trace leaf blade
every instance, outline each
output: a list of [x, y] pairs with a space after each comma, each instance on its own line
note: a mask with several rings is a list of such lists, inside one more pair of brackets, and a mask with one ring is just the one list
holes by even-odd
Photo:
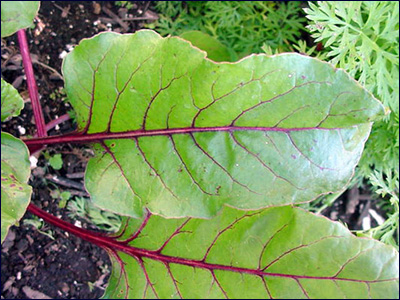
[[[266, 209], [262, 211], [245, 213], [226, 207], [219, 216], [211, 220], [188, 219], [184, 220], [166, 219], [152, 215], [135, 239], [124, 245], [113, 258], [113, 273], [110, 280], [110, 286], [103, 297], [134, 298], [156, 297], [163, 298], [289, 298], [336, 298], [341, 297], [354, 298], [358, 295], [364, 296], [397, 298], [398, 292], [398, 253], [391, 247], [371, 239], [356, 238], [341, 224], [312, 214], [301, 209], [287, 206]], [[128, 239], [141, 225], [137, 220], [131, 220], [120, 240]]]
[[30, 163], [28, 157], [28, 150], [25, 144], [18, 139], [7, 133], [1, 132], [1, 163], [2, 161], [1, 171], [1, 243], [5, 238], [10, 226], [16, 224], [23, 216], [29, 203], [32, 189], [27, 183], [30, 173]]
[[2, 79], [1, 80], [1, 120], [2, 122], [6, 120], [6, 119], [10, 117], [19, 115], [24, 106], [24, 104], [23, 100], [16, 89], [13, 86]]
[[9, 36], [13, 34], [17, 31], [21, 29], [29, 27], [33, 23], [33, 19], [38, 12], [40, 5], [40, 1], [2, 1], [1, 12], [1, 37]]
[[[63, 67], [68, 95], [77, 112], [78, 126], [83, 133], [109, 137], [96, 147], [96, 158], [89, 163], [86, 175], [86, 186], [97, 206], [124, 215], [141, 218], [144, 206], [156, 213], [171, 217], [191, 216], [205, 218], [213, 217], [225, 204], [245, 209], [258, 209], [266, 206], [306, 202], [325, 193], [341, 191], [351, 176], [369, 132], [369, 123], [383, 114], [383, 106], [345, 73], [315, 59], [295, 54], [285, 54], [274, 56], [254, 55], [235, 63], [217, 63], [204, 59], [205, 54], [179, 38], [162, 38], [152, 31], [144, 30], [132, 35], [105, 33], [84, 41], [66, 58]], [[108, 201], [117, 193], [122, 205], [120, 209]], [[273, 146], [275, 142], [269, 134], [280, 140], [278, 151]], [[313, 147], [314, 133], [318, 132], [317, 147]], [[333, 169], [338, 161], [345, 170]], [[97, 182], [112, 182], [112, 186], [106, 187]], [[307, 182], [307, 186], [298, 186], [297, 181]], [[282, 174], [294, 175], [294, 179], [285, 178]], [[125, 138], [111, 139], [125, 133]], [[262, 148], [261, 143], [270, 146]]]

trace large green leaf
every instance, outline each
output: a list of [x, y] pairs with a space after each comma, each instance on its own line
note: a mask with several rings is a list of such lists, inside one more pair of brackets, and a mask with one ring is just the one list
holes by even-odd
[[33, 20], [37, 13], [40, 5], [40, 1], [1, 1], [1, 37], [9, 36], [13, 34], [17, 31], [29, 27], [33, 22]]
[[[251, 298], [255, 299], [274, 298], [294, 299], [307, 298], [324, 299], [345, 298], [356, 299], [379, 298], [398, 298], [398, 252], [392, 247], [371, 239], [356, 238], [341, 224], [296, 208], [287, 206], [267, 209], [263, 211], [245, 213], [226, 207], [221, 215], [211, 220], [190, 219], [165, 219], [151, 214], [142, 221], [132, 219], [127, 222], [119, 243], [115, 243], [119, 251], [110, 251], [113, 265], [112, 274], [104, 298], [125, 298], [129, 299], [148, 298], [170, 299], [175, 298], [203, 299], [208, 298]], [[131, 237], [132, 241], [122, 242]]]
[[122, 215], [141, 217], [145, 206], [155, 213], [170, 217], [189, 216], [207, 218], [214, 216], [225, 205], [243, 209], [251, 209], [309, 201], [323, 194], [341, 191], [352, 175], [370, 130], [371, 122], [384, 113], [382, 105], [343, 71], [319, 60], [297, 54], [283, 54], [269, 57], [265, 55], [253, 55], [235, 63], [216, 63], [204, 58], [205, 54], [179, 38], [163, 38], [151, 31], [146, 30], [131, 34], [103, 33], [81, 42], [64, 61], [63, 68], [68, 96], [75, 109], [80, 131], [102, 141], [94, 145], [96, 155], [88, 164], [85, 179], [85, 184], [95, 204], [102, 208]]
[[1, 243], [6, 236], [9, 227], [17, 223], [24, 214], [29, 203], [32, 190], [30, 186], [26, 184], [30, 175], [30, 166], [28, 150], [25, 144], [20, 140], [7, 133], [1, 132]]
[[19, 115], [21, 110], [24, 106], [24, 104], [23, 100], [16, 89], [11, 85], [6, 82], [2, 79], [1, 80], [1, 121], [5, 121], [8, 117], [15, 116]]

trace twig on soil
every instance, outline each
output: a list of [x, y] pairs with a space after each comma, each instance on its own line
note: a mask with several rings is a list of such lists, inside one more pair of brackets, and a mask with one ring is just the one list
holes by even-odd
[[42, 293], [38, 291], [34, 290], [27, 286], [23, 286], [22, 289], [26, 296], [30, 299], [52, 299], [52, 298], [43, 293]]
[[32, 62], [35, 64], [37, 64], [47, 69], [53, 73], [53, 77], [57, 77], [59, 80], [63, 80], [63, 77], [58, 71], [51, 67], [41, 62], [33, 56], [32, 58]]
[[126, 31], [128, 31], [129, 27], [129, 25], [127, 24], [120, 18], [109, 9], [107, 7], [103, 6], [102, 9], [104, 12], [114, 20], [120, 24], [124, 29]]
[[84, 191], [72, 190], [68, 190], [72, 196], [84, 197], [88, 198], [90, 197], [89, 193], [88, 193]]
[[3, 70], [10, 60], [12, 60], [15, 55], [16, 55], [15, 53], [17, 52], [15, 48], [11, 46], [9, 47], [5, 46], [5, 42], [4, 44], [2, 39], [1, 48], [1, 56], [4, 60], [1, 64], [1, 69]]
[[73, 188], [78, 190], [85, 191], [84, 185], [75, 181], [66, 178], [58, 177], [60, 176], [55, 176], [48, 174], [50, 175], [46, 175], [45, 178], [57, 184], [64, 186], [68, 188]]
[[355, 186], [349, 190], [348, 196], [348, 200], [346, 206], [346, 214], [350, 215], [354, 213], [358, 204], [360, 199], [359, 196], [360, 196], [358, 187], [356, 186]]
[[[7, 70], [17, 70], [22, 69], [20, 62], [22, 60], [22, 56], [19, 54], [15, 54], [8, 58], [7, 59], [2, 65], [2, 69]], [[39, 60], [37, 55], [33, 54], [31, 54], [31, 60], [33, 64], [36, 64], [51, 71], [52, 73], [51, 77], [55, 77], [60, 80], [63, 80], [63, 76], [56, 70], [48, 65], [40, 61]], [[8, 62], [10, 62], [10, 65], [7, 65]]]
[[147, 11], [149, 7], [150, 3], [151, 2], [147, 1], [144, 8], [143, 9], [144, 13], [147, 12]]
[[77, 172], [79, 173], [66, 174], [67, 177], [71, 179], [84, 178], [85, 174], [84, 172]]
[[32, 107], [34, 115], [37, 128], [37, 133], [39, 137], [43, 137], [47, 136], [47, 132], [45, 128], [45, 123], [42, 110], [40, 104], [38, 91], [35, 78], [34, 76], [32, 63], [29, 51], [25, 29], [20, 29], [17, 33], [19, 44], [26, 76], [27, 83], [29, 94], [31, 99]]
[[69, 12], [69, 11], [71, 7], [69, 4], [68, 6], [64, 8], [54, 3], [53, 4], [54, 6], [62, 11], [61, 17], [64, 18], [65, 18], [72, 13]]
[[159, 19], [158, 15], [155, 13], [149, 10], [148, 10], [142, 15], [144, 16], [136, 17], [124, 18], [121, 20], [128, 21], [133, 21], [146, 20], [150, 20], [154, 21], [158, 19]]
[[[357, 221], [356, 225], [360, 227], [362, 226], [363, 219], [369, 216], [369, 211], [371, 203], [370, 201], [367, 201], [364, 207], [360, 213], [360, 215]], [[365, 228], [361, 228], [364, 230], [365, 230]]]
[[139, 17], [125, 18], [122, 20], [127, 21], [133, 21], [148, 20], [157, 20], [158, 18], [159, 17], [154, 17], [150, 16], [148, 17]]
[[107, 24], [105, 23], [118, 24], [118, 22], [111, 18], [105, 17], [100, 17], [99, 19], [102, 23]]

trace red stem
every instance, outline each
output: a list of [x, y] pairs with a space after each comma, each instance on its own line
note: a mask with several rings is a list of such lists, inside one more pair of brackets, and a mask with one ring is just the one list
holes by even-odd
[[[57, 119], [53, 120], [47, 124], [45, 126], [46, 132], [50, 130], [56, 126], [57, 125], [70, 119], [70, 116], [67, 114], [65, 114], [63, 115]], [[28, 146], [31, 156], [32, 155], [41, 150], [42, 150], [44, 145], [34, 145], [32, 146]], [[34, 136], [35, 138], [38, 137], [38, 133], [37, 132]]]
[[[63, 115], [58, 118], [51, 121], [45, 125], [46, 132], [54, 128], [55, 126], [60, 124], [70, 119], [70, 115], [68, 113]], [[38, 137], [38, 134], [35, 134], [34, 137]]]
[[124, 139], [148, 136], [158, 136], [162, 135], [166, 136], [174, 134], [186, 134], [200, 132], [220, 132], [243, 131], [267, 131], [265, 132], [273, 131], [286, 132], [312, 130], [332, 130], [338, 128], [319, 128], [315, 127], [293, 128], [260, 127], [248, 127], [230, 126], [209, 127], [199, 127], [173, 128], [150, 130], [138, 130], [122, 132], [105, 132], [89, 134], [85, 133], [79, 133], [39, 138], [23, 139], [23, 140], [30, 150], [33, 146], [41, 146], [47, 144], [74, 143], [87, 143], [100, 142], [107, 139]]
[[39, 137], [44, 137], [48, 135], [45, 128], [45, 123], [40, 103], [39, 98], [38, 91], [34, 75], [32, 63], [28, 45], [27, 40], [26, 33], [24, 29], [20, 29], [17, 33], [23, 64], [25, 71], [28, 89], [31, 101], [37, 129], [37, 133]]
[[161, 262], [167, 265], [170, 264], [177, 264], [184, 265], [196, 268], [206, 269], [211, 271], [218, 270], [236, 272], [243, 274], [249, 274], [261, 277], [281, 277], [295, 279], [312, 279], [323, 280], [344, 281], [369, 283], [391, 281], [397, 280], [395, 278], [376, 280], [364, 280], [348, 278], [344, 278], [333, 276], [311, 276], [290, 274], [266, 272], [266, 271], [258, 269], [251, 269], [226, 265], [222, 265], [205, 262], [204, 260], [196, 260], [164, 255], [159, 251], [147, 250], [138, 248], [128, 245], [124, 242], [118, 241], [110, 237], [84, 229], [79, 228], [52, 215], [42, 210], [31, 203], [30, 203], [27, 210], [39, 217], [48, 223], [58, 227], [87, 241], [95, 244], [107, 250], [115, 251], [120, 251], [132, 256], [140, 259], [143, 257]]
[[106, 248], [110, 248], [106, 246], [111, 242], [114, 243], [116, 242], [111, 238], [98, 233], [92, 232], [92, 231], [80, 228], [72, 224], [58, 218], [46, 212], [34, 205], [31, 202], [28, 206], [27, 210], [46, 221], [46, 222], [75, 235], [87, 241], [95, 244], [101, 247]]

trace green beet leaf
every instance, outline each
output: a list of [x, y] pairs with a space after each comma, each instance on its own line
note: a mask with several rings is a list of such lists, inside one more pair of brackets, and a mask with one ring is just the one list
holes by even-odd
[[142, 217], [145, 208], [157, 214], [169, 217], [191, 217], [212, 218], [225, 205], [241, 209], [251, 209], [307, 202], [325, 194], [342, 191], [350, 179], [358, 162], [373, 121], [384, 114], [383, 105], [343, 71], [313, 58], [293, 53], [272, 56], [252, 55], [236, 63], [217, 63], [204, 58], [206, 54], [180, 38], [163, 38], [149, 29], [132, 34], [103, 33], [81, 42], [64, 61], [63, 70], [68, 96], [75, 109], [79, 130], [83, 134], [97, 138], [99, 142], [94, 144], [95, 156], [89, 161], [85, 178], [85, 185], [96, 206], [125, 216]]
[[207, 52], [207, 57], [212, 60], [217, 62], [228, 61], [232, 61], [230, 53], [227, 47], [221, 43], [221, 42], [207, 34], [200, 31], [188, 31], [181, 34], [180, 37], [186, 40], [191, 42], [194, 46], [198, 47], [198, 48]]
[[[1, 132], [1, 243], [4, 239], [10, 226], [18, 223], [24, 214], [29, 203], [32, 191], [31, 187], [27, 184], [30, 174], [30, 166], [28, 149], [24, 143], [20, 140], [7, 133]], [[1, 121], [4, 121], [13, 116], [19, 115], [24, 105], [23, 100], [14, 87], [1, 79]], [[2, 16], [3, 14], [3, 2], [2, 4]]]
[[33, 20], [37, 13], [40, 5], [40, 1], [1, 1], [1, 37], [5, 37], [9, 36], [13, 34], [17, 31], [29, 27], [33, 22]]
[[25, 212], [30, 200], [32, 189], [27, 183], [30, 175], [30, 166], [28, 150], [25, 144], [20, 140], [7, 133], [1, 132], [1, 243], [6, 236], [9, 226], [16, 224], [21, 219]]
[[221, 214], [212, 220], [188, 219], [167, 219], [149, 214], [141, 221], [133, 219], [126, 221], [114, 250], [109, 251], [113, 266], [109, 284], [103, 298], [124, 298], [129, 299], [150, 298], [173, 299], [178, 298], [199, 299], [240, 298], [253, 299], [300, 299], [304, 298], [323, 299], [346, 298], [351, 299], [386, 298], [398, 299], [398, 252], [392, 247], [371, 239], [355, 237], [341, 224], [294, 207], [284, 206], [246, 213], [226, 207]]
[[10, 117], [19, 115], [24, 106], [24, 104], [23, 100], [16, 89], [10, 84], [9, 84], [2, 79], [1, 80], [1, 120], [2, 122], [6, 120], [6, 119]]

